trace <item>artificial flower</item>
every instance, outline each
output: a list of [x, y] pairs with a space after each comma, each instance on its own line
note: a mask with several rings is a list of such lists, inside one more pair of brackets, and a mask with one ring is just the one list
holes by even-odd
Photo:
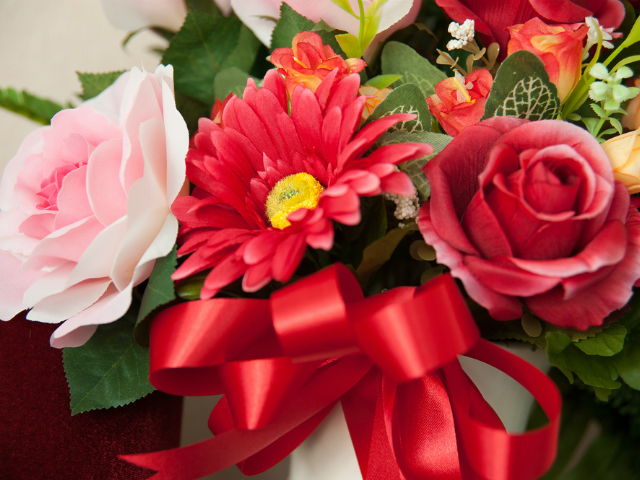
[[258, 89], [253, 80], [249, 80], [242, 99], [232, 98], [223, 111], [224, 129], [208, 119], [201, 119], [195, 140], [196, 148], [190, 150], [187, 159], [187, 176], [196, 187], [191, 196], [178, 198], [172, 208], [181, 223], [179, 256], [190, 255], [172, 276], [175, 281], [212, 267], [201, 290], [201, 298], [210, 298], [226, 285], [241, 277], [243, 289], [249, 292], [260, 289], [273, 279], [286, 283], [299, 265], [307, 246], [327, 250], [333, 247], [333, 221], [355, 226], [361, 219], [359, 196], [377, 195], [386, 192], [409, 196], [416, 191], [409, 177], [397, 169], [396, 164], [428, 154], [433, 148], [424, 144], [399, 144], [382, 147], [363, 157], [379, 136], [398, 122], [414, 118], [406, 114], [391, 115], [375, 121], [353, 136], [367, 98], [357, 95], [360, 82], [358, 74], [351, 74], [334, 85], [337, 69], [327, 76], [315, 92], [300, 85], [293, 91], [290, 116], [284, 80], [273, 70], [266, 75], [262, 89]]
[[500, 45], [501, 53], [501, 58], [505, 58], [509, 39], [507, 28], [518, 24], [522, 24], [537, 16], [547, 24], [569, 24], [583, 22], [587, 16], [597, 17], [601, 26], [608, 28], [617, 28], [625, 17], [625, 9], [623, 3], [619, 0], [522, 0], [506, 2], [502, 0], [436, 0], [437, 4], [456, 22], [461, 23], [468, 19], [475, 20], [475, 31], [481, 38], [485, 46], [496, 41]]
[[[186, 0], [102, 0], [103, 9], [109, 21], [117, 28], [129, 31], [135, 31], [145, 27], [160, 27], [172, 31], [178, 31], [181, 27], [187, 14]], [[214, 2], [224, 15], [230, 15], [231, 11], [230, 0], [208, 0]]]
[[[278, 19], [280, 15], [280, 6], [283, 0], [230, 0], [234, 11], [245, 25], [249, 27], [265, 46], [270, 46], [272, 32], [275, 26], [273, 19]], [[322, 20], [334, 28], [359, 36], [360, 21], [330, 0], [287, 0], [286, 3], [298, 13], [317, 23]], [[389, 36], [393, 32], [409, 25], [415, 21], [421, 5], [421, 0], [389, 0], [380, 8], [380, 23], [377, 30], [379, 36], [378, 41]], [[355, 12], [359, 12], [358, 2], [354, 0], [348, 0]], [[372, 0], [362, 0], [366, 11], [371, 4]]]
[[[640, 126], [640, 96], [636, 96], [626, 105], [626, 115], [623, 116], [621, 120], [622, 126], [630, 130], [637, 130]], [[634, 85], [636, 88], [640, 88], [640, 79], [636, 78], [634, 81]]]
[[359, 91], [360, 95], [364, 95], [367, 96], [367, 100], [365, 104], [365, 107], [362, 113], [361, 121], [364, 122], [373, 112], [378, 105], [383, 102], [392, 90], [392, 89], [388, 87], [380, 89], [369, 85], [365, 85], [360, 87]]
[[583, 46], [583, 42], [588, 32], [588, 28], [584, 24], [568, 25], [547, 25], [536, 17], [523, 24], [515, 25], [508, 28], [510, 39], [508, 43], [507, 56], [521, 50], [525, 50], [535, 54], [542, 60], [551, 81], [557, 86], [559, 99], [564, 100], [577, 83], [581, 76], [581, 69]]
[[291, 97], [296, 86], [301, 84], [315, 92], [322, 81], [332, 70], [337, 69], [335, 80], [337, 82], [351, 73], [358, 73], [366, 67], [365, 62], [358, 58], [350, 58], [345, 61], [340, 55], [336, 54], [329, 45], [323, 45], [321, 36], [314, 32], [300, 32], [293, 37], [292, 48], [276, 48], [270, 56], [270, 61], [277, 67], [279, 72], [285, 76], [287, 93]]
[[52, 334], [51, 343], [57, 347], [81, 345], [92, 335], [98, 325], [112, 322], [123, 316], [130, 306], [132, 288], [148, 277], [156, 259], [172, 251], [179, 225], [169, 209], [184, 183], [188, 135], [186, 124], [175, 107], [172, 67], [159, 66], [154, 74], [134, 69], [122, 75], [114, 84], [99, 95], [76, 108], [61, 111], [52, 119], [51, 126], [39, 128], [26, 138], [17, 154], [7, 165], [0, 186], [0, 319], [9, 320], [20, 311], [30, 308], [27, 319], [50, 323], [65, 322]]
[[550, 120], [532, 122], [510, 117], [496, 117], [467, 128], [423, 168], [431, 186], [431, 199], [421, 209], [418, 224], [426, 242], [435, 248], [438, 262], [449, 267], [452, 275], [460, 279], [471, 298], [486, 308], [498, 321], [522, 317], [522, 303], [535, 315], [555, 325], [583, 330], [593, 325], [600, 325], [611, 312], [624, 306], [632, 296], [632, 287], [640, 275], [640, 213], [630, 205], [630, 198], [625, 186], [615, 181], [609, 160], [597, 140], [585, 130], [566, 122]]
[[640, 142], [639, 131], [636, 130], [610, 139], [603, 143], [602, 146], [610, 161], [613, 168], [615, 179], [626, 186], [630, 194], [640, 193]]
[[456, 71], [455, 76], [441, 81], [435, 86], [435, 94], [426, 99], [431, 113], [436, 117], [445, 131], [448, 135], [455, 136], [468, 126], [477, 124], [484, 114], [484, 108], [493, 80], [491, 73], [485, 69], [478, 69], [464, 77]]

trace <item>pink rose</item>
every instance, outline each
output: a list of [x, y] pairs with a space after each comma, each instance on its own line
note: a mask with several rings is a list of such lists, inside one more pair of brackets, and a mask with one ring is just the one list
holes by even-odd
[[26, 138], [15, 157], [7, 165], [0, 187], [0, 318], [7, 321], [24, 309], [30, 309], [27, 319], [50, 323], [65, 322], [52, 335], [51, 344], [57, 347], [81, 345], [92, 335], [98, 325], [115, 321], [130, 307], [132, 287], [148, 278], [156, 259], [169, 253], [176, 240], [178, 224], [170, 209], [185, 179], [185, 160], [189, 139], [185, 123], [174, 104], [172, 67], [159, 66], [154, 75], [135, 68], [126, 73], [100, 95], [75, 109], [63, 110], [52, 119], [51, 126], [37, 129]]
[[426, 165], [424, 170], [431, 184], [431, 199], [422, 207], [418, 223], [426, 242], [435, 248], [438, 262], [450, 267], [452, 275], [462, 280], [469, 295], [499, 320], [517, 319], [522, 315], [522, 303], [537, 316], [556, 325], [584, 330], [592, 325], [599, 325], [609, 313], [624, 306], [632, 294], [631, 288], [640, 275], [640, 213], [630, 205], [630, 198], [625, 186], [615, 181], [610, 162], [596, 139], [583, 129], [561, 121], [551, 120], [534, 122], [508, 117], [496, 117], [466, 128], [437, 156]]

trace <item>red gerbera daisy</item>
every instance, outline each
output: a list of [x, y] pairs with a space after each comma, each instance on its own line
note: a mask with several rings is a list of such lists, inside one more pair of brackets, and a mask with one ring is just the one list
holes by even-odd
[[284, 282], [292, 276], [302, 259], [307, 245], [329, 251], [333, 245], [333, 221], [348, 225], [357, 225], [360, 221], [360, 196], [374, 196], [386, 192], [410, 196], [416, 191], [410, 178], [396, 168], [396, 164], [429, 154], [433, 150], [429, 145], [408, 143], [385, 146], [362, 158], [380, 135], [398, 122], [414, 119], [413, 115], [397, 114], [384, 117], [368, 125], [354, 136], [367, 97], [358, 95], [359, 75], [349, 75], [334, 86], [337, 70], [333, 70], [315, 92], [301, 86], [294, 89], [289, 115], [284, 81], [276, 71], [269, 71], [260, 90], [250, 79], [241, 99], [234, 97], [225, 106], [222, 117], [224, 128], [208, 119], [200, 119], [195, 145], [187, 157], [187, 177], [196, 186], [191, 196], [178, 197], [172, 208], [181, 225], [178, 256], [191, 255], [171, 277], [178, 280], [212, 267], [200, 292], [203, 299], [212, 297], [222, 288], [244, 275], [242, 286], [246, 292], [257, 291], [273, 279]]

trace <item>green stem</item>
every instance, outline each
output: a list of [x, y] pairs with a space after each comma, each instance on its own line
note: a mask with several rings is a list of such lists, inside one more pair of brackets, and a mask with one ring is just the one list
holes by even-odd
[[365, 12], [363, 2], [362, 0], [358, 0], [360, 16], [359, 38], [359, 43], [362, 50], [362, 42], [364, 37], [365, 27]]

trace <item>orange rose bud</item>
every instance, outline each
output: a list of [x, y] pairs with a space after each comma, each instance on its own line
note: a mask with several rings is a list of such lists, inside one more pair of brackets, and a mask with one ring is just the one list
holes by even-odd
[[542, 60], [551, 81], [557, 86], [559, 99], [564, 100], [579, 80], [581, 73], [581, 68], [583, 41], [588, 32], [588, 28], [583, 24], [565, 25], [547, 25], [538, 18], [535, 17], [525, 23], [507, 27], [511, 36], [507, 48], [507, 56], [523, 49], [532, 52]]
[[[621, 122], [622, 126], [630, 130], [637, 130], [640, 126], [640, 96], [636, 96], [629, 102], [626, 108], [626, 115], [623, 116]], [[635, 79], [634, 84], [635, 87], [640, 88], [640, 79]]]
[[362, 114], [361, 121], [362, 123], [372, 114], [374, 110], [378, 105], [384, 101], [388, 94], [392, 92], [391, 88], [376, 89], [376, 87], [365, 85], [360, 87], [358, 94], [368, 96]]
[[448, 78], [435, 85], [435, 94], [426, 99], [431, 113], [437, 118], [445, 132], [451, 136], [455, 136], [468, 126], [477, 124], [483, 115], [486, 101], [490, 91], [493, 80], [490, 72], [485, 69], [479, 69], [464, 77], [457, 72], [454, 77]]
[[321, 36], [314, 32], [300, 32], [293, 39], [292, 48], [279, 48], [274, 50], [270, 58], [271, 63], [278, 67], [278, 71], [286, 77], [286, 87], [290, 98], [296, 85], [302, 85], [310, 89], [314, 92], [326, 76], [335, 69], [338, 69], [336, 82], [352, 73], [357, 73], [364, 69], [366, 64], [362, 59], [350, 58], [345, 61], [340, 55], [336, 54], [329, 45], [323, 45]]
[[610, 161], [614, 172], [614, 178], [626, 186], [630, 194], [640, 193], [640, 130], [636, 130], [610, 139], [603, 143], [602, 146]]

